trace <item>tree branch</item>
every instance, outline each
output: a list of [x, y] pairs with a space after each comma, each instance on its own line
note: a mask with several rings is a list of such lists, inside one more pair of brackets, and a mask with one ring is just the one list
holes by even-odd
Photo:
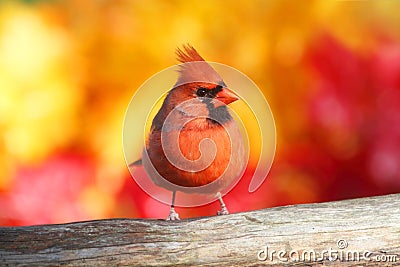
[[[313, 264], [335, 266], [376, 266], [380, 264], [387, 266], [400, 266], [400, 194], [335, 202], [288, 206], [222, 216], [173, 221], [134, 219], [114, 219], [55, 225], [46, 225], [22, 227], [0, 227], [0, 265], [43, 266], [66, 265], [70, 266], [95, 265], [127, 265], [131, 266], [190, 265], [204, 264], [210, 266], [231, 266], [268, 265], [272, 266]], [[332, 253], [330, 262], [328, 253], [330, 248]]]

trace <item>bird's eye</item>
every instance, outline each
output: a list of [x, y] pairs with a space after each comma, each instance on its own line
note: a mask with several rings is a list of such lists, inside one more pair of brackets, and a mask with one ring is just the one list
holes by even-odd
[[207, 89], [202, 87], [199, 87], [196, 92], [196, 95], [199, 97], [204, 97], [206, 95], [207, 91]]

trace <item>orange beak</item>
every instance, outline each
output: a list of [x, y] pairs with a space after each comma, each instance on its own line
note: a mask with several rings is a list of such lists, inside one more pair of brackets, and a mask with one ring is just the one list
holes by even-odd
[[215, 99], [219, 100], [218, 101], [215, 102], [216, 106], [220, 106], [223, 104], [219, 103], [221, 102], [223, 103], [227, 105], [237, 100], [239, 100], [239, 98], [237, 95], [227, 88], [223, 88], [221, 91], [216, 94]]

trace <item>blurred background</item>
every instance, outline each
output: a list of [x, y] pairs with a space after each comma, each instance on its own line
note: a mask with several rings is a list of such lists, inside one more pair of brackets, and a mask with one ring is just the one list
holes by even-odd
[[[236, 212], [290, 204], [328, 201], [400, 192], [400, 28], [400, 1], [308, 1], [306, 5], [295, 5], [290, 1], [155, 1], [150, 1], [10, 0], [2, 0], [0, 7], [0, 225], [25, 225], [66, 222], [117, 217], [142, 218], [166, 218], [169, 208], [146, 195], [130, 176], [124, 160], [122, 144], [122, 128], [125, 111], [135, 90], [153, 74], [176, 63], [174, 50], [183, 44], [190, 43], [208, 60], [227, 64], [247, 74], [263, 91], [272, 109], [277, 127], [277, 152], [269, 177], [256, 193], [248, 194], [249, 174], [224, 198], [231, 212]], [[177, 208], [182, 218], [215, 214], [219, 204], [213, 203], [202, 208]]]

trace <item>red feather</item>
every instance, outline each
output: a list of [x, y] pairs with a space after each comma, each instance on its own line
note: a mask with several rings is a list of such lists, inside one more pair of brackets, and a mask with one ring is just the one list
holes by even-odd
[[183, 46], [183, 50], [179, 49], [179, 47], [176, 51], [176, 53], [178, 57], [178, 61], [179, 61], [182, 63], [198, 61], [205, 61], [191, 45], [188, 44]]
[[187, 83], [194, 82], [206, 82], [214, 84], [218, 84], [222, 82], [222, 78], [198, 53], [193, 47], [189, 45], [185, 45], [182, 49], [177, 48], [176, 52], [178, 59], [182, 63], [180, 66], [180, 75], [175, 86]]

